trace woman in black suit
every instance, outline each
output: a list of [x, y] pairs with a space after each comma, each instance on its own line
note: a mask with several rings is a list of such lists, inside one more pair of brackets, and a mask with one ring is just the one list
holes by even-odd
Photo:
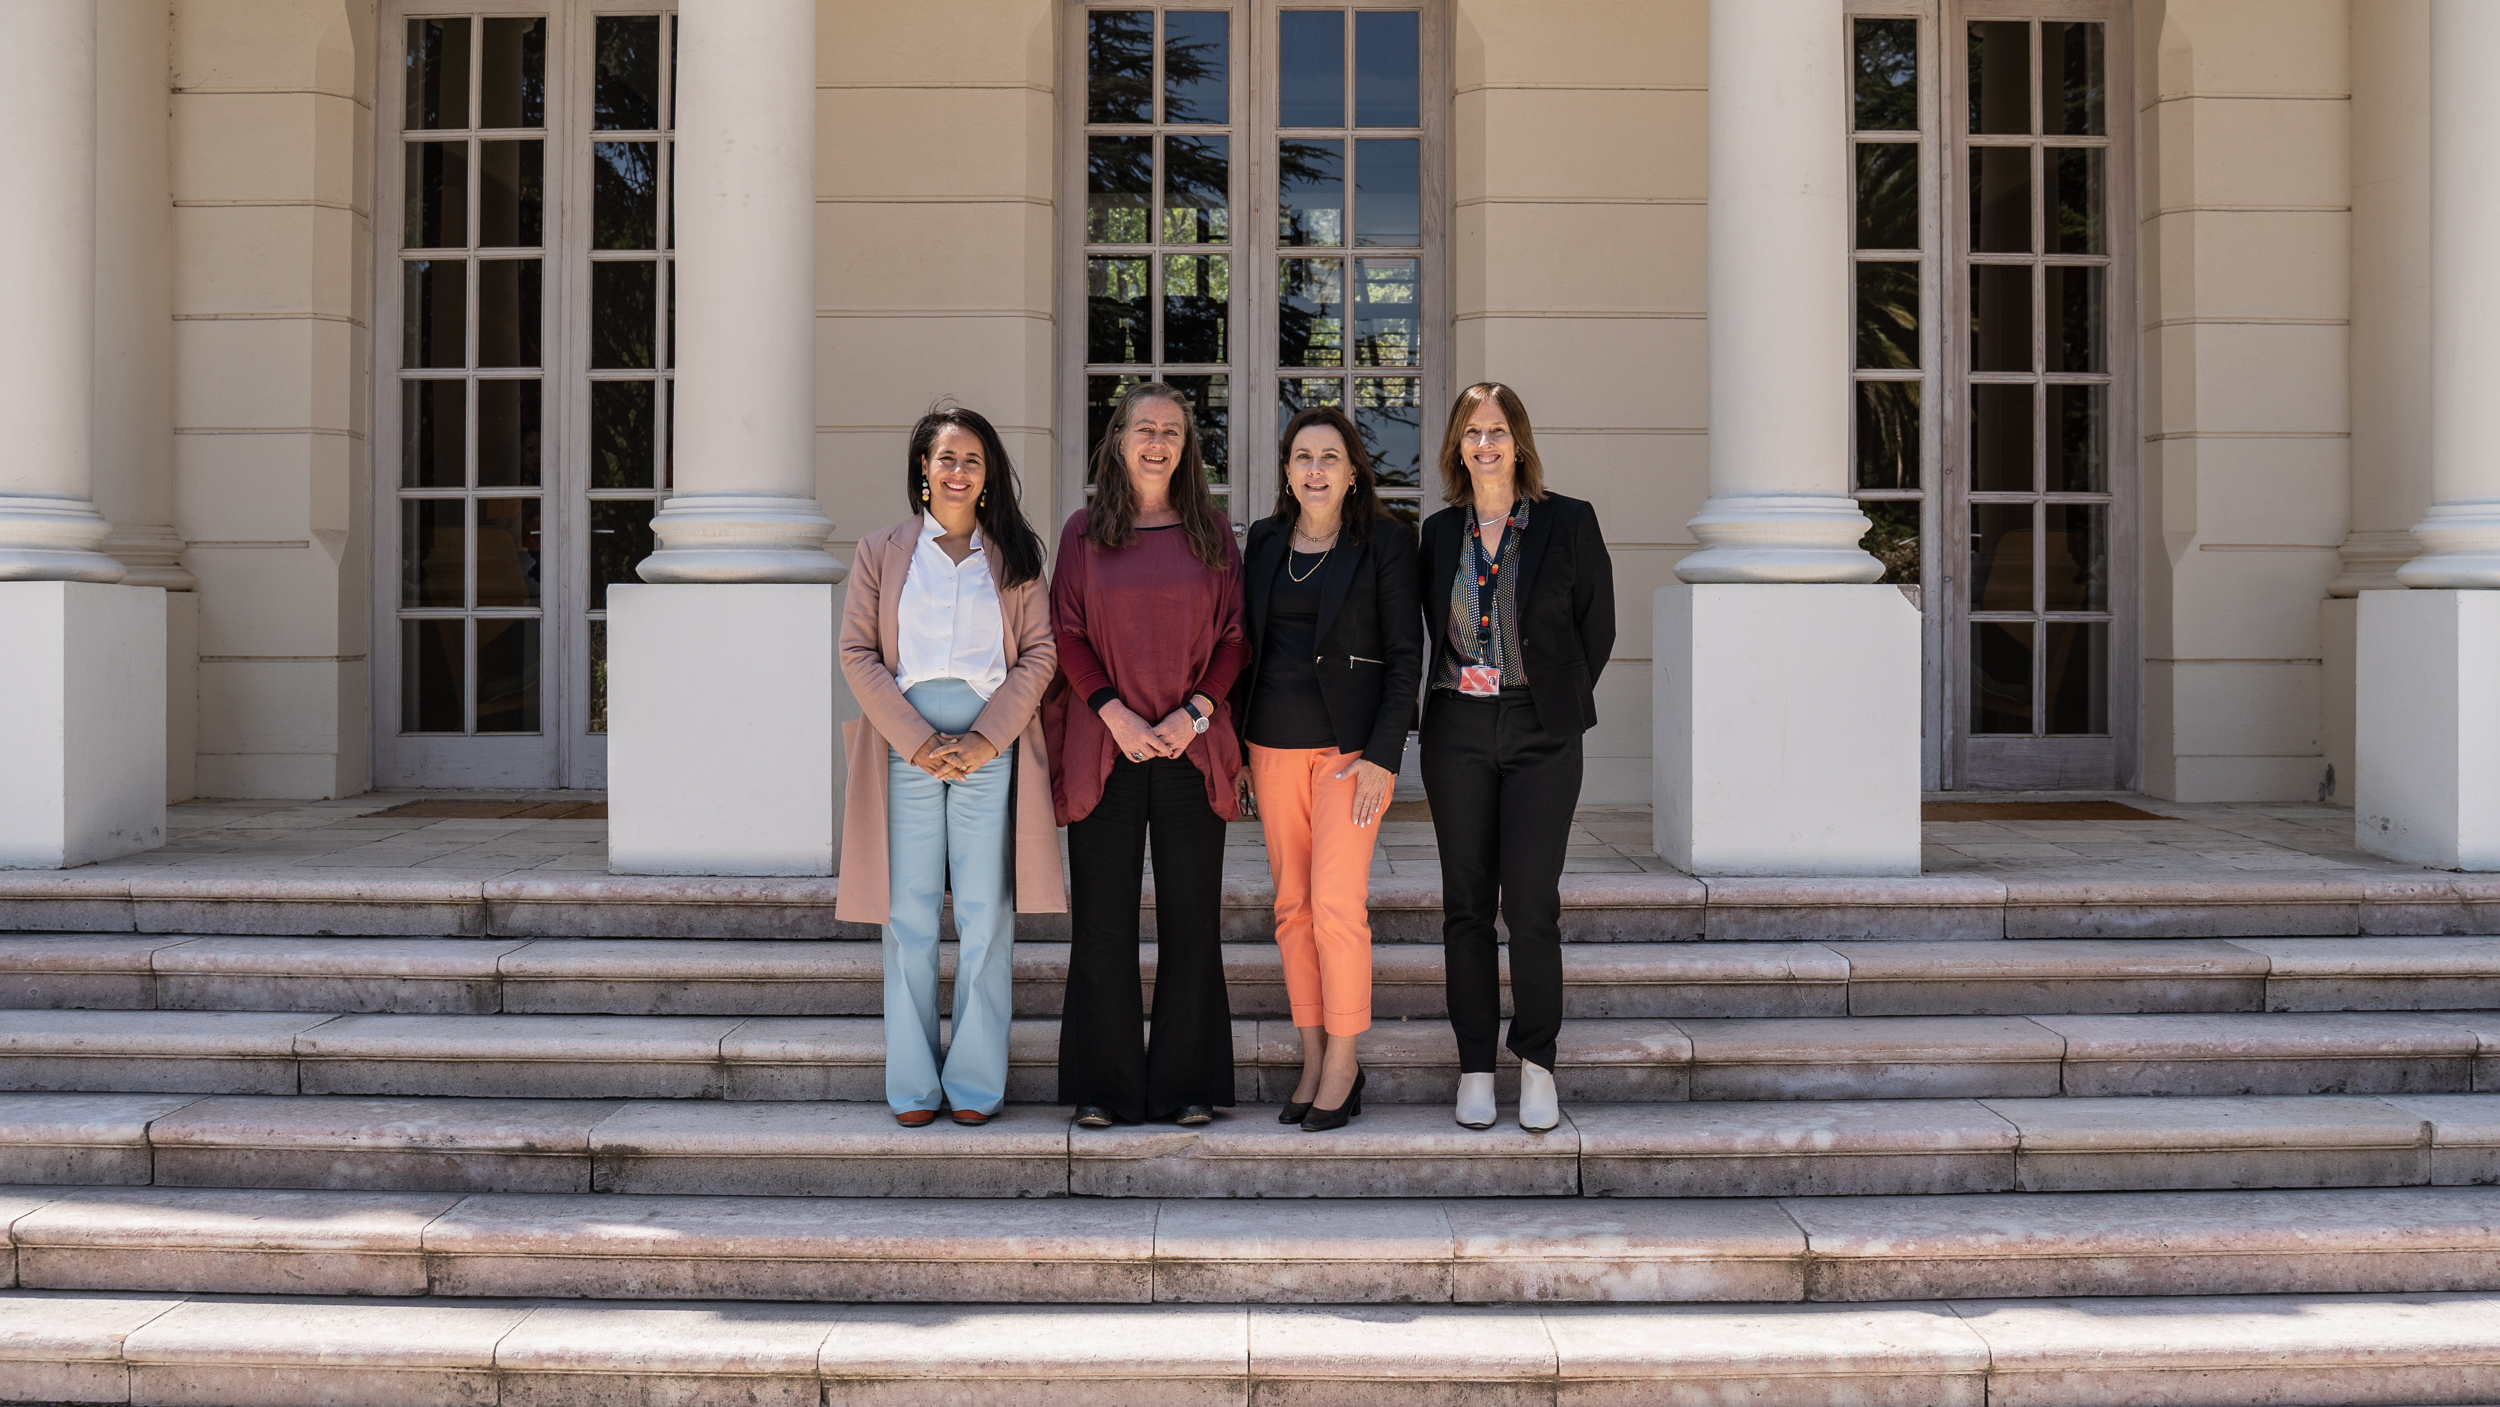
[[1444, 896], [1445, 985], [1461, 1061], [1456, 1121], [1481, 1130], [1496, 1121], [1494, 1074], [1501, 994], [1495, 911], [1508, 921], [1513, 1008], [1508, 1046], [1522, 1061], [1519, 1119], [1525, 1129], [1548, 1130], [1560, 1120], [1552, 1071], [1561, 1018], [1559, 883], [1583, 770], [1582, 735], [1595, 721], [1593, 686], [1610, 656], [1615, 630], [1611, 563], [1591, 505], [1546, 490], [1527, 412], [1515, 392], [1500, 383], [1480, 383], [1459, 394], [1439, 454], [1448, 506], [1423, 524], [1420, 595], [1433, 652], [1421, 736], [1421, 764], [1440, 854]]
[[1280, 441], [1281, 479], [1276, 512], [1250, 527], [1245, 558], [1246, 636], [1254, 652], [1237, 688], [1248, 763], [1242, 786], [1253, 788], [1274, 878], [1276, 931], [1293, 1018], [1303, 1045], [1304, 1072], [1280, 1119], [1314, 1132], [1337, 1128], [1362, 1111], [1357, 1036], [1370, 1025], [1369, 866], [1413, 716], [1422, 663], [1414, 542], [1409, 528], [1382, 509], [1361, 437], [1341, 410], [1315, 407], [1295, 415]]

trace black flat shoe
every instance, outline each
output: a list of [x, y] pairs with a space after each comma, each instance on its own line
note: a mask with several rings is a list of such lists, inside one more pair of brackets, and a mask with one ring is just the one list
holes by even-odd
[[1308, 1132], [1327, 1131], [1343, 1127], [1362, 1112], [1362, 1094], [1367, 1078], [1367, 1071], [1359, 1071], [1344, 1103], [1336, 1109], [1312, 1109], [1310, 1115], [1301, 1125], [1302, 1130]]
[[1175, 1116], [1174, 1122], [1180, 1126], [1189, 1127], [1203, 1126], [1212, 1122], [1215, 1116], [1212, 1107], [1193, 1104], [1185, 1107]]
[[1278, 1117], [1279, 1124], [1298, 1124], [1308, 1117], [1313, 1106], [1308, 1102], [1288, 1102], [1283, 1107]]
[[1074, 1122], [1081, 1127], [1096, 1129], [1111, 1127], [1115, 1121], [1110, 1111], [1102, 1106], [1089, 1104], [1080, 1106], [1075, 1111]]

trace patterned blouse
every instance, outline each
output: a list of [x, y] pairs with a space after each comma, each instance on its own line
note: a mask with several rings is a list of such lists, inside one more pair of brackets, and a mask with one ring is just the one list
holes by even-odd
[[1529, 523], [1530, 503], [1524, 496], [1515, 499], [1494, 558], [1489, 560], [1483, 550], [1476, 510], [1470, 505], [1462, 559], [1452, 581], [1447, 630], [1452, 648], [1432, 682], [1433, 689], [1458, 690], [1460, 664], [1498, 664], [1503, 689], [1527, 688], [1523, 666], [1514, 643], [1517, 627], [1515, 582], [1522, 541]]

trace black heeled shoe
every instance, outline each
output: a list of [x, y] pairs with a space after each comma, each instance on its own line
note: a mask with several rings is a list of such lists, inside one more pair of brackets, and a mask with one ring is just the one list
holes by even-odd
[[1211, 1106], [1193, 1104], [1184, 1107], [1174, 1118], [1175, 1124], [1185, 1127], [1196, 1127], [1211, 1124], [1216, 1116]]
[[1344, 1103], [1336, 1109], [1323, 1109], [1313, 1108], [1309, 1116], [1301, 1125], [1302, 1130], [1308, 1132], [1327, 1131], [1343, 1127], [1362, 1112], [1362, 1093], [1367, 1080], [1367, 1071], [1359, 1071]]
[[1077, 1107], [1074, 1116], [1074, 1122], [1079, 1126], [1093, 1129], [1110, 1128], [1115, 1121], [1110, 1111], [1103, 1106], [1087, 1104]]
[[1288, 1102], [1283, 1106], [1278, 1117], [1279, 1124], [1299, 1124], [1308, 1117], [1314, 1105], [1309, 1102]]

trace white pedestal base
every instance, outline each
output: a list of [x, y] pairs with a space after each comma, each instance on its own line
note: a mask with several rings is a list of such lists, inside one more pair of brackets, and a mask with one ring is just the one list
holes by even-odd
[[830, 584], [635, 584], [612, 585], [608, 597], [610, 868], [615, 873], [661, 875], [821, 876], [834, 874], [844, 794], [837, 714], [842, 695], [836, 648], [842, 591]]
[[0, 581], [0, 736], [0, 869], [55, 869], [82, 865], [162, 846], [164, 840], [167, 717], [165, 592], [160, 588], [59, 581]]
[[1692, 874], [1729, 876], [1898, 876], [1920, 872], [1921, 617], [1896, 587], [1890, 585], [1677, 583], [1656, 591], [1653, 662], [1655, 842], [1658, 855]]
[[2466, 590], [2365, 591], [2358, 599], [2355, 718], [2357, 771], [2356, 830], [2360, 848], [2379, 855], [2440, 869], [2500, 871], [2500, 591]]

